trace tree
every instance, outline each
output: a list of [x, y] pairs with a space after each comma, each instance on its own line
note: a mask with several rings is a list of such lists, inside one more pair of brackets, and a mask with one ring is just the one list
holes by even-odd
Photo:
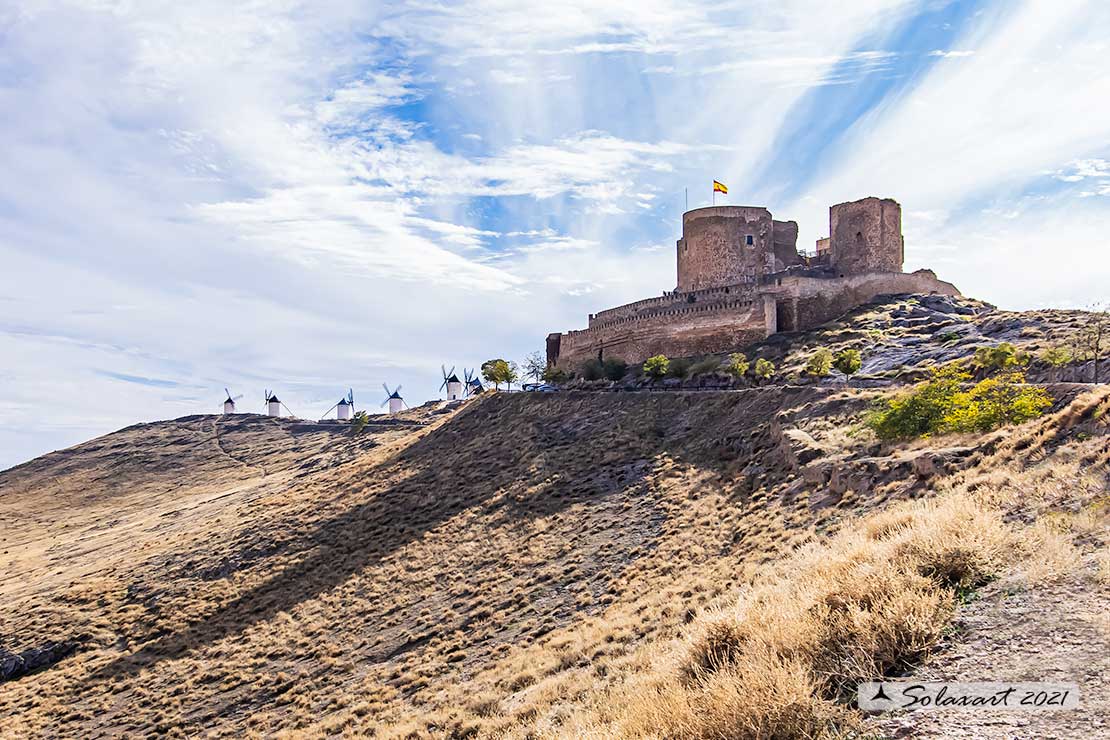
[[859, 371], [862, 365], [861, 355], [859, 351], [855, 349], [845, 349], [838, 353], [833, 362], [834, 367], [850, 379], [853, 374]]
[[509, 373], [509, 363], [503, 359], [498, 358], [488, 360], [481, 365], [481, 372], [483, 377], [486, 381], [494, 384], [495, 389], [498, 389], [500, 383], [505, 382], [505, 378]]
[[1071, 352], [1065, 347], [1061, 346], [1051, 346], [1041, 351], [1038, 358], [1046, 365], [1052, 369], [1052, 374], [1053, 380], [1059, 380], [1059, 370], [1072, 361], [1073, 357]]
[[505, 383], [510, 390], [512, 384], [520, 379], [520, 373], [519, 366], [513, 360], [505, 363], [501, 370], [501, 381]]
[[560, 383], [568, 381], [570, 378], [569, 374], [564, 370], [558, 368], [554, 365], [549, 365], [544, 372], [542, 378], [545, 382], [552, 383]]
[[1051, 406], [1052, 400], [1044, 389], [1026, 384], [1023, 374], [1018, 371], [1005, 373], [983, 380], [965, 391], [964, 384], [971, 378], [967, 372], [953, 364], [942, 368], [935, 368], [928, 380], [883, 401], [867, 419], [867, 423], [882, 440], [894, 440], [957, 432], [985, 432], [1004, 425], [1021, 423], [1041, 415]]
[[366, 411], [360, 410], [355, 413], [351, 421], [350, 428], [350, 432], [352, 435], [356, 435], [362, 432], [368, 424], [369, 420], [369, 416]]
[[653, 380], [664, 377], [668, 372], [670, 364], [668, 358], [664, 355], [657, 355], [647, 359], [643, 365], [643, 373]]
[[728, 356], [727, 372], [737, 379], [741, 378], [748, 372], [749, 366], [749, 362], [746, 356], [741, 353], [733, 353]]
[[605, 377], [611, 381], [618, 381], [623, 378], [627, 370], [627, 363], [618, 358], [606, 358], [602, 364], [602, 370]]
[[604, 367], [601, 361], [595, 358], [591, 358], [582, 364], [579, 369], [579, 374], [581, 378], [587, 381], [593, 381], [600, 380], [604, 375]]
[[772, 362], [763, 358], [760, 358], [756, 360], [753, 370], [753, 373], [756, 378], [760, 380], [766, 380], [773, 376], [775, 372], [775, 367]]
[[1075, 353], [1076, 359], [1093, 361], [1092, 383], [1100, 383], [1100, 363], [1110, 342], [1110, 312], [1104, 304], [1094, 304], [1089, 308], [1086, 319], [1087, 323], [1077, 334], [1075, 338]]
[[833, 358], [832, 352], [828, 349], [823, 347], [817, 349], [806, 364], [805, 372], [810, 375], [816, 377], [823, 377], [829, 374]]
[[523, 368], [524, 376], [530, 378], [535, 381], [539, 381], [543, 379], [544, 373], [547, 368], [547, 362], [545, 357], [538, 351], [534, 351], [525, 357], [523, 363]]
[[1008, 342], [1003, 342], [993, 347], [981, 347], [976, 350], [972, 362], [973, 366], [980, 369], [1001, 371], [1016, 369], [1028, 363], [1030, 358], [1028, 354], [1017, 350], [1013, 344]]

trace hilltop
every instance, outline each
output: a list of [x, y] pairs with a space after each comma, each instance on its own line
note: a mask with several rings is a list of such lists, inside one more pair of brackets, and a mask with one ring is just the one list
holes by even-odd
[[[724, 618], [745, 624], [735, 605], [772, 588], [794, 595], [815, 562], [836, 563], [850, 550], [859, 557], [928, 525], [938, 549], [965, 530], [982, 534], [974, 548], [994, 548], [973, 570], [984, 577], [929, 586], [932, 620], [920, 650], [900, 652], [883, 670], [971, 672], [967, 680], [1039, 678], [1032, 662], [1011, 663], [992, 626], [1005, 619], [1013, 641], [1040, 634], [1041, 659], [1084, 685], [1087, 712], [1041, 721], [1038, 734], [1094, 734], [1109, 718], [1105, 678], [1107, 540], [1110, 389], [1079, 382], [1088, 366], [1029, 367], [1029, 379], [1045, 382], [1054, 404], [1045, 417], [994, 432], [883, 444], [860, 421], [891, 384], [921, 378], [928, 364], [966, 358], [977, 348], [1008, 340], [1033, 353], [1082, 325], [1078, 312], [1007, 313], [966, 299], [903, 297], [866, 306], [815, 332], [777, 335], [751, 351], [774, 357], [784, 377], [796, 373], [814, 347], [861, 346], [866, 360], [860, 379], [662, 392], [490, 393], [458, 406], [431, 405], [377, 420], [356, 437], [338, 423], [311, 423], [249, 415], [189, 417], [128, 428], [0, 473], [0, 665], [3, 736], [241, 735], [519, 736], [775, 734], [857, 722], [824, 696], [798, 701], [798, 716], [726, 731], [688, 718], [729, 711], [715, 652], [700, 648]], [[940, 717], [932, 732], [952, 734]], [[902, 732], [878, 723], [875, 732]]]

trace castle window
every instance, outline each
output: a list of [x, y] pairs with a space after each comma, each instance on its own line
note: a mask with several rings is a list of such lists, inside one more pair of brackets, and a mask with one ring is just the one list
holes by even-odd
[[754, 237], [751, 235], [747, 235], [746, 238], [746, 243], [749, 247], [750, 246], [754, 245]]

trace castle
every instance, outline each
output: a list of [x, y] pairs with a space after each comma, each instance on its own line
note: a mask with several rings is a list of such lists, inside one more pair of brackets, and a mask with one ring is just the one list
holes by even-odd
[[961, 295], [952, 284], [939, 280], [931, 270], [903, 273], [904, 242], [901, 230], [901, 207], [895, 200], [871, 197], [830, 207], [829, 237], [817, 241], [816, 255], [808, 256], [797, 250], [798, 223], [775, 220], [767, 208], [732, 206], [702, 207], [682, 214], [682, 236], [677, 242], [677, 288], [671, 292], [589, 315], [587, 329], [547, 336], [548, 364], [574, 372], [587, 360], [613, 357], [635, 364], [657, 354], [685, 357], [728, 352], [781, 331], [806, 330], [835, 319], [851, 309], [880, 295], [913, 293]]

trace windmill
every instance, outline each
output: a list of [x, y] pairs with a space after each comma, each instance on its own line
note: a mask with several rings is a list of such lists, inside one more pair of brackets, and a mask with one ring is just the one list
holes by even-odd
[[387, 385], [383, 383], [383, 388], [386, 393], [386, 397], [381, 404], [384, 408], [388, 403], [388, 413], [393, 414], [400, 412], [406, 405], [402, 397], [399, 393], [402, 386], [398, 385], [393, 391], [390, 391]]
[[264, 396], [264, 402], [266, 406], [268, 416], [279, 417], [281, 416], [281, 409], [282, 403], [274, 393], [267, 389]]
[[445, 366], [441, 365], [441, 369], [443, 374], [443, 381], [440, 390], [446, 389], [447, 395], [447, 400], [452, 401], [462, 399], [463, 389], [463, 384], [455, 373], [455, 367], [453, 366], [450, 371], [446, 370]]
[[225, 386], [225, 392], [227, 397], [223, 404], [223, 415], [230, 415], [235, 413], [235, 401], [243, 397], [243, 394], [232, 397], [229, 390]]
[[484, 388], [478, 376], [477, 372], [473, 369], [468, 370], [464, 368], [465, 390], [466, 396], [474, 395], [483, 391]]
[[353, 393], [353, 389], [349, 389], [347, 395], [329, 409], [321, 418], [326, 417], [335, 408], [338, 420], [349, 420], [353, 415], [354, 410]]

